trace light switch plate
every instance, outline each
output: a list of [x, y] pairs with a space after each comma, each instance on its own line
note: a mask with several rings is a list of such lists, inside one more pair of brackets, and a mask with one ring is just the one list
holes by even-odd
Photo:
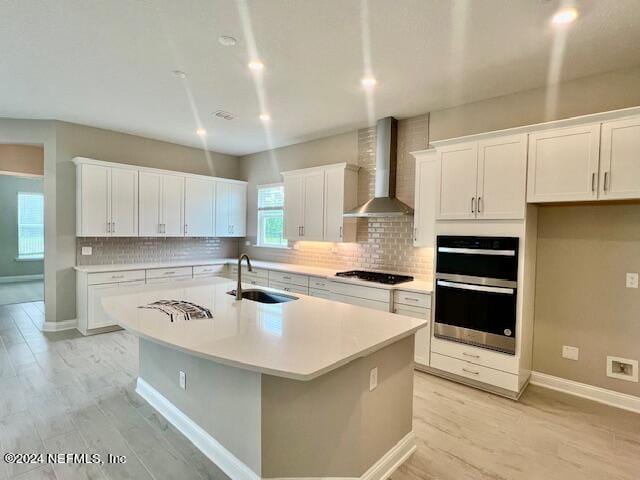
[[376, 367], [370, 370], [369, 386], [369, 390], [372, 391], [377, 387], [378, 383], [378, 368]]
[[564, 358], [572, 360], [578, 360], [579, 358], [579, 348], [577, 347], [563, 345], [562, 350], [562, 354], [563, 358]]
[[179, 373], [179, 385], [182, 390], [186, 390], [186, 376], [185, 372], [181, 371]]
[[90, 246], [83, 246], [81, 250], [81, 254], [84, 256], [92, 255], [92, 247]]
[[633, 288], [637, 289], [638, 288], [639, 280], [639, 274], [637, 273], [626, 273], [626, 288]]

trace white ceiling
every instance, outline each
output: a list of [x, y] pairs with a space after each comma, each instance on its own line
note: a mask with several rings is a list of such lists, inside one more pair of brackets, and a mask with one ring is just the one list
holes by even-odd
[[[0, 4], [0, 116], [22, 118], [55, 118], [200, 147], [204, 144], [195, 133], [199, 119], [208, 132], [205, 148], [240, 155], [364, 126], [380, 116], [393, 115], [400, 118], [544, 85], [547, 81], [552, 48], [558, 34], [548, 20], [561, 3], [556, 0], [258, 0], [244, 2], [229, 0], [3, 0]], [[575, 0], [581, 17], [568, 28], [560, 78], [565, 80], [640, 64], [640, 0]], [[258, 117], [261, 108], [253, 75], [247, 68], [251, 34], [266, 68], [263, 75], [263, 101], [272, 117], [268, 135]], [[368, 110], [366, 96], [359, 82], [364, 73], [365, 50], [369, 52], [372, 72], [379, 79]], [[216, 41], [219, 35], [231, 35], [239, 39], [236, 47], [223, 47]], [[238, 116], [230, 122], [210, 115], [221, 108]], [[171, 74], [177, 69], [186, 71], [189, 77], [182, 81]], [[363, 49], [363, 24], [368, 25], [368, 49]], [[368, 22], [362, 20], [368, 4]]]

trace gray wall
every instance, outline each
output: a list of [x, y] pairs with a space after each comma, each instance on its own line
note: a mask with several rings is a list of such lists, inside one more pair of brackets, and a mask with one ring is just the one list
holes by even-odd
[[[633, 395], [640, 396], [640, 383], [612, 379], [606, 376], [606, 355], [640, 360], [640, 289], [625, 289], [625, 273], [640, 271], [640, 205], [629, 205], [549, 206], [539, 209], [534, 350], [534, 369], [541, 372]], [[563, 344], [580, 347], [579, 361], [563, 359], [561, 353]]]
[[43, 274], [44, 268], [43, 261], [15, 261], [18, 254], [18, 232], [17, 223], [18, 219], [17, 204], [17, 196], [19, 192], [43, 193], [43, 179], [3, 175], [0, 175], [0, 277], [26, 275]]
[[56, 219], [57, 235], [56, 273], [57, 293], [56, 322], [76, 318], [75, 291], [75, 272], [73, 268], [76, 261], [75, 215], [75, 167], [71, 160], [74, 156], [83, 156], [101, 160], [199, 174], [239, 179], [240, 175], [239, 161], [236, 157], [126, 134], [79, 125], [61, 122], [56, 122], [56, 175], [57, 215]]

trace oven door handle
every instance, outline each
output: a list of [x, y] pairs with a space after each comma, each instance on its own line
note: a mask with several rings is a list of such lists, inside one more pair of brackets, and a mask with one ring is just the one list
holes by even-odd
[[505, 294], [514, 295], [514, 289], [510, 288], [499, 287], [485, 286], [469, 284], [458, 283], [441, 280], [437, 280], [436, 284], [439, 286], [475, 291], [484, 292]]
[[468, 248], [448, 247], [438, 247], [437, 251], [441, 253], [471, 254], [476, 255], [504, 256], [515, 256], [515, 250], [503, 250], [481, 249]]

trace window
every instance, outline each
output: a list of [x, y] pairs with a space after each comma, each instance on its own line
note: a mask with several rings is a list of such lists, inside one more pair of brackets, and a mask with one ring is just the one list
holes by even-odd
[[44, 228], [43, 195], [36, 193], [18, 193], [18, 258], [23, 259], [33, 258], [34, 259], [43, 258], [44, 252]]
[[288, 245], [287, 241], [284, 237], [284, 186], [281, 184], [272, 184], [268, 185], [258, 186], [258, 245], [270, 247], [285, 247]]

